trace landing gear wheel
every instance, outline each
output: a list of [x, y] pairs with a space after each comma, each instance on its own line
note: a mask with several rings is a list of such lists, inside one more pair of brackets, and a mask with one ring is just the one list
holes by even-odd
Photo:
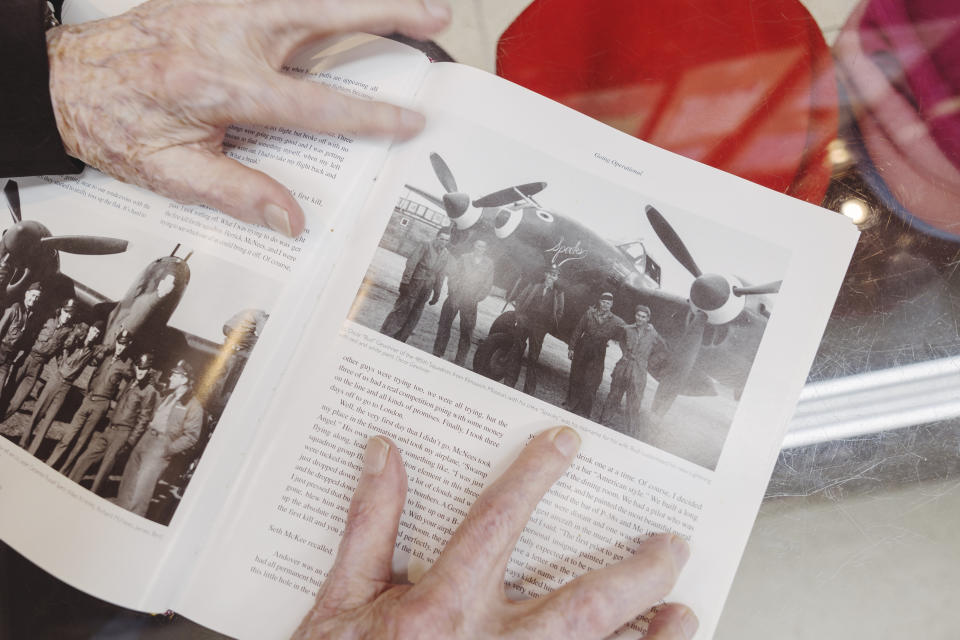
[[508, 373], [515, 357], [514, 348], [516, 337], [511, 333], [492, 333], [483, 341], [479, 344], [473, 360], [473, 367], [474, 371], [491, 379], [498, 381], [502, 380]]

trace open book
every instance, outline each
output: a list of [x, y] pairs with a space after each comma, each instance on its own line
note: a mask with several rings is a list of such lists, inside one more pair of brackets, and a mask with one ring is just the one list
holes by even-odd
[[[489, 74], [456, 64], [432, 64], [418, 52], [389, 40], [356, 35], [318, 46], [290, 64], [290, 72], [357, 95], [401, 102], [427, 113], [428, 129], [409, 143], [238, 126], [228, 132], [228, 154], [275, 176], [297, 195], [307, 214], [308, 232], [293, 242], [204, 208], [185, 207], [88, 170], [80, 176], [25, 179], [7, 191], [23, 222], [10, 222], [3, 243], [19, 287], [3, 304], [20, 303], [26, 263], [46, 264], [41, 307], [52, 318], [71, 296], [79, 306], [67, 323], [104, 321], [101, 355], [72, 381], [55, 416], [41, 398], [52, 383], [63, 384], [62, 364], [85, 345], [86, 333], [46, 361], [40, 380], [0, 430], [0, 538], [48, 571], [83, 590], [126, 607], [150, 611], [173, 610], [229, 635], [254, 638], [287, 637], [309, 607], [333, 560], [367, 437], [383, 433], [398, 443], [411, 483], [394, 556], [396, 574], [415, 581], [433, 561], [476, 497], [536, 432], [554, 424], [572, 424], [584, 439], [575, 464], [541, 502], [511, 559], [505, 581], [512, 597], [537, 597], [583, 573], [625, 557], [651, 532], [674, 531], [691, 541], [692, 557], [672, 597], [693, 606], [701, 620], [700, 637], [710, 638], [858, 233], [849, 220], [635, 140]], [[133, 340], [120, 357], [154, 356], [145, 383], [133, 367], [90, 432], [74, 428], [81, 405], [92, 398], [91, 372], [114, 355], [123, 331]], [[116, 415], [129, 390], [145, 385], [156, 393], [152, 409], [125, 426]], [[111, 461], [99, 456], [119, 427], [128, 438]], [[7, 240], [27, 226], [36, 231], [28, 248]], [[646, 623], [641, 618], [621, 629], [622, 637], [639, 637]], [[28, 428], [36, 444], [33, 453], [17, 444]], [[16, 366], [34, 352], [24, 343]], [[95, 236], [70, 244], [62, 236]], [[51, 419], [44, 438], [36, 426]]]

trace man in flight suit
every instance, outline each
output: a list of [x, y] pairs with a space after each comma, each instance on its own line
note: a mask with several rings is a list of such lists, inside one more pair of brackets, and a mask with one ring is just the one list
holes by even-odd
[[75, 436], [79, 434], [60, 470], [66, 475], [71, 465], [84, 447], [93, 431], [107, 412], [112, 401], [116, 399], [122, 389], [133, 376], [133, 363], [129, 355], [132, 335], [124, 328], [118, 335], [114, 346], [106, 345], [100, 346], [90, 364], [96, 367], [87, 384], [87, 392], [83, 402], [75, 413], [69, 426], [45, 463], [53, 467], [71, 444]]
[[477, 239], [472, 252], [466, 253], [453, 260], [448, 270], [448, 295], [442, 306], [433, 352], [435, 356], [443, 358], [449, 341], [453, 320], [459, 313], [460, 319], [460, 333], [457, 351], [454, 362], [463, 367], [471, 347], [472, 334], [476, 324], [478, 303], [489, 295], [493, 284], [494, 268], [493, 262], [486, 256], [487, 242]]
[[7, 409], [3, 413], [5, 420], [17, 412], [32, 391], [45, 364], [62, 350], [65, 343], [74, 331], [74, 320], [79, 306], [75, 299], [69, 298], [59, 309], [54, 317], [48, 319], [41, 328], [23, 364], [11, 378], [15, 391]]
[[556, 284], [559, 277], [559, 268], [551, 267], [544, 274], [543, 282], [527, 285], [518, 298], [516, 308], [516, 339], [509, 369], [503, 382], [511, 387], [515, 386], [519, 377], [524, 351], [527, 350], [527, 359], [524, 392], [533, 396], [537, 383], [538, 362], [544, 338], [547, 333], [557, 329], [564, 310], [564, 294]]
[[650, 322], [650, 309], [644, 305], [637, 305], [635, 312], [635, 323], [622, 326], [615, 338], [619, 343], [622, 354], [612, 373], [610, 390], [602, 409], [600, 421], [609, 425], [614, 416], [619, 411], [622, 398], [626, 394], [626, 414], [623, 427], [616, 430], [633, 437], [639, 437], [641, 426], [641, 404], [647, 380], [647, 369], [650, 356], [655, 349], [663, 351], [667, 350], [667, 345]]
[[392, 310], [382, 324], [380, 332], [404, 342], [411, 336], [418, 323], [428, 298], [433, 305], [438, 300], [450, 254], [447, 249], [451, 236], [449, 229], [441, 227], [432, 241], [423, 243], [408, 257], [399, 287], [399, 295]]
[[3, 388], [18, 355], [34, 341], [42, 325], [42, 319], [38, 311], [38, 302], [42, 294], [42, 285], [38, 282], [34, 282], [28, 288], [24, 294], [23, 302], [15, 302], [7, 308], [0, 319], [0, 389]]
[[602, 380], [607, 345], [623, 324], [622, 320], [612, 313], [613, 294], [605, 291], [600, 297], [596, 306], [591, 306], [583, 315], [571, 337], [567, 356], [571, 359], [568, 392], [565, 408], [586, 418], [590, 418], [597, 390]]
[[21, 437], [21, 446], [26, 446], [30, 434], [36, 432], [28, 450], [32, 454], [36, 454], [49, 428], [63, 404], [67, 394], [73, 383], [98, 353], [98, 341], [103, 332], [103, 321], [99, 321], [88, 327], [82, 339], [78, 333], [73, 334], [57, 357], [57, 367], [44, 387], [35, 407], [29, 425]]
[[153, 359], [152, 354], [142, 354], [137, 360], [134, 366], [134, 377], [120, 394], [109, 425], [104, 431], [95, 435], [87, 447], [77, 459], [69, 476], [78, 485], [90, 466], [100, 462], [99, 468], [90, 490], [96, 493], [114, 465], [118, 456], [125, 450], [135, 446], [153, 417], [159, 395], [153, 385], [152, 371]]
[[149, 425], [135, 447], [124, 469], [117, 498], [118, 505], [139, 515], [146, 515], [159, 479], [170, 463], [174, 456], [191, 448], [199, 440], [205, 412], [193, 393], [195, 383], [192, 367], [182, 359], [171, 371], [168, 384], [168, 392], [158, 404]]

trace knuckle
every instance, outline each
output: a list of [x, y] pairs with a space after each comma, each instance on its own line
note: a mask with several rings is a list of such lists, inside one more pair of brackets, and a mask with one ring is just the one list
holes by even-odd
[[604, 627], [611, 616], [611, 603], [601, 590], [591, 589], [585, 589], [579, 593], [575, 602], [565, 617], [566, 624], [572, 635], [580, 635], [580, 630], [592, 630]]
[[322, 585], [315, 602], [314, 609], [318, 616], [327, 617], [334, 615], [339, 611], [346, 602], [350, 601], [350, 595], [347, 589], [345, 581], [328, 579]]
[[360, 499], [355, 499], [350, 505], [344, 531], [344, 537], [367, 530], [371, 527], [377, 526], [377, 517], [379, 513], [376, 505], [366, 500]]
[[481, 496], [477, 501], [464, 522], [464, 531], [473, 539], [484, 545], [495, 544], [502, 541], [513, 533], [516, 525], [516, 513], [520, 510], [521, 506], [515, 496], [503, 494], [488, 496]]
[[413, 640], [421, 638], [452, 637], [461, 637], [463, 613], [450, 605], [432, 590], [422, 594], [387, 603], [381, 611], [382, 631], [378, 636], [398, 640]]
[[661, 598], [667, 595], [677, 580], [678, 572], [668, 548], [663, 544], [660, 548], [645, 554], [640, 573], [654, 593]]

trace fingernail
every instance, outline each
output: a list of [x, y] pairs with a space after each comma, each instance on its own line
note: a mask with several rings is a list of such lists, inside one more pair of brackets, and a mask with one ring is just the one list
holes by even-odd
[[424, 128], [425, 124], [425, 117], [419, 112], [407, 109], [400, 109], [400, 123], [402, 130], [410, 132], [418, 132]]
[[446, 19], [450, 17], [450, 10], [449, 5], [441, 0], [423, 0], [424, 7], [430, 14], [436, 17]]
[[553, 442], [556, 448], [567, 458], [572, 458], [577, 452], [581, 444], [581, 440], [577, 432], [569, 427], [562, 427], [554, 433]]
[[673, 534], [670, 539], [670, 550], [672, 554], [675, 566], [678, 569], [682, 568], [686, 563], [690, 554], [690, 549], [688, 543], [682, 538]]
[[268, 227], [289, 237], [293, 236], [288, 213], [280, 207], [274, 204], [268, 204], [265, 209], [264, 216]]
[[383, 470], [385, 466], [389, 452], [390, 447], [389, 443], [379, 436], [375, 436], [368, 440], [364, 455], [364, 472], [371, 475], [379, 475]]
[[692, 638], [699, 627], [699, 621], [695, 614], [691, 610], [687, 609], [682, 616], [680, 620], [680, 625], [685, 638]]

